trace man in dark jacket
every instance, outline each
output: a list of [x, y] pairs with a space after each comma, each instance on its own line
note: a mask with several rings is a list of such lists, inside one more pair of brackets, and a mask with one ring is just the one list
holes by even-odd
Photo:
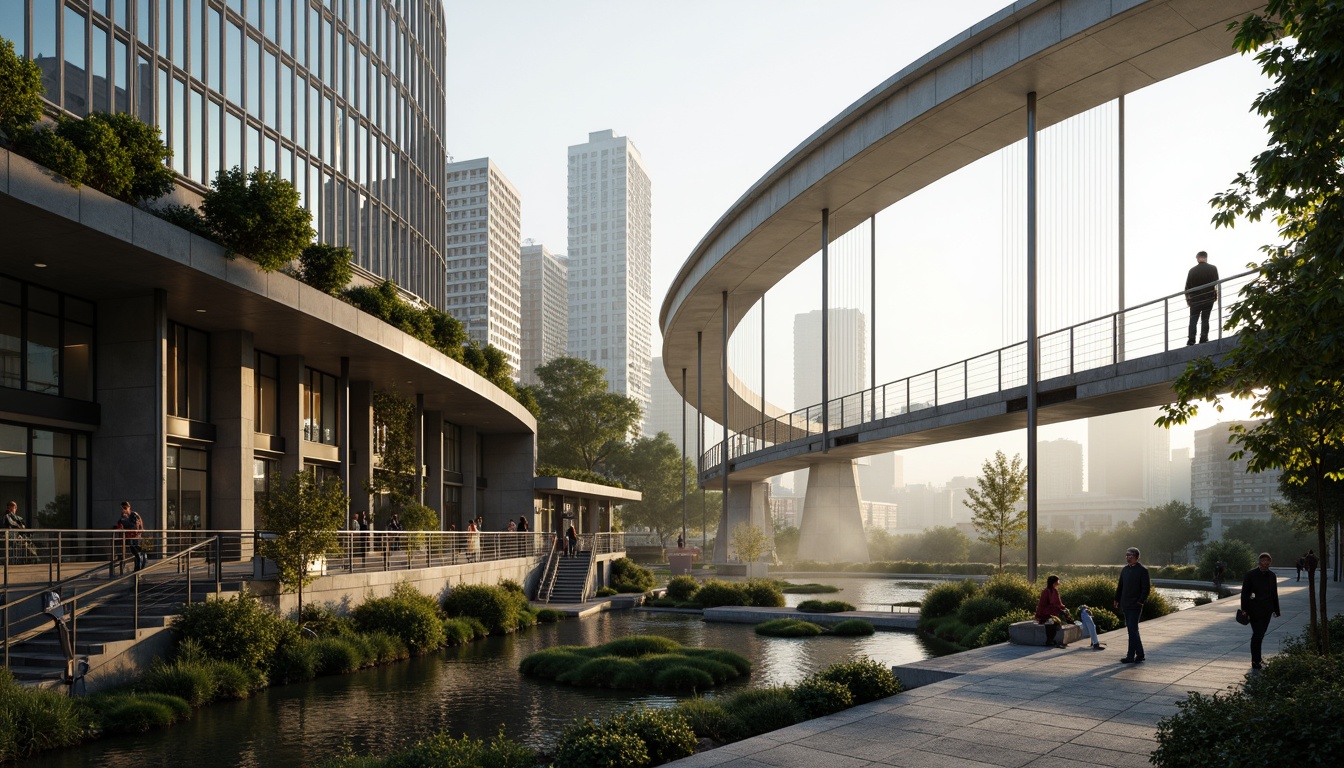
[[1197, 264], [1189, 270], [1185, 286], [1185, 297], [1191, 311], [1187, 346], [1194, 345], [1196, 341], [1196, 327], [1200, 326], [1199, 344], [1208, 342], [1211, 310], [1218, 297], [1218, 290], [1214, 284], [1219, 280], [1218, 269], [1207, 261], [1207, 252], [1201, 251], [1196, 254]]
[[1248, 572], [1244, 578], [1241, 595], [1241, 607], [1250, 617], [1250, 624], [1253, 633], [1251, 641], [1252, 669], [1262, 669], [1262, 644], [1272, 616], [1277, 617], [1281, 616], [1277, 592], [1277, 578], [1270, 568], [1272, 560], [1268, 553], [1260, 553], [1258, 560], [1258, 567]]
[[1152, 585], [1146, 568], [1139, 563], [1140, 550], [1132, 546], [1125, 552], [1126, 564], [1121, 570], [1114, 601], [1114, 606], [1122, 611], [1128, 632], [1128, 648], [1126, 656], [1121, 659], [1121, 663], [1136, 663], [1145, 661], [1145, 654], [1140, 637], [1138, 627], [1143, 607]]

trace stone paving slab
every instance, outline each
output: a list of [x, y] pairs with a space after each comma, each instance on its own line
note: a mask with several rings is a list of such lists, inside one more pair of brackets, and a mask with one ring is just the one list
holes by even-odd
[[[1159, 719], [1178, 712], [1176, 704], [1191, 692], [1214, 693], [1242, 684], [1249, 669], [1249, 630], [1232, 619], [1239, 601], [1231, 597], [1141, 624], [1147, 661], [1140, 664], [1120, 665], [1127, 639], [1124, 630], [1105, 634], [1108, 650], [1096, 652], [1080, 644], [1067, 649], [998, 645], [894, 668], [897, 675], [933, 681], [902, 694], [699, 754], [670, 764], [685, 768], [711, 767], [748, 768], [907, 766], [911, 768], [1041, 768], [1061, 765], [1148, 768]], [[1308, 624], [1306, 584], [1280, 577], [1279, 589], [1283, 618], [1273, 620], [1264, 646], [1268, 655]], [[1336, 607], [1344, 597], [1344, 586], [1330, 584], [1330, 599]]]

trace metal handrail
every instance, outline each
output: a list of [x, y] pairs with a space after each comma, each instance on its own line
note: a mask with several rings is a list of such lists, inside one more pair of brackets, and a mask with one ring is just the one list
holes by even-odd
[[[1023, 341], [804, 408], [755, 424], [731, 436], [728, 441], [728, 461], [766, 448], [814, 438], [822, 433], [822, 416], [826, 413], [832, 431], [880, 421], [895, 416], [1010, 389], [1025, 383], [1025, 364], [1027, 342]], [[1040, 336], [1042, 379], [1089, 370], [1126, 359], [1127, 342], [1156, 346], [1157, 339], [1148, 334], [1155, 319], [1143, 315], [1161, 303], [1161, 352], [1172, 349], [1170, 303], [1195, 291], [1207, 290], [1209, 286], [1199, 286], [1189, 291], [1182, 291], [1064, 327]], [[1225, 327], [1225, 320], [1237, 304], [1224, 300], [1228, 288], [1258, 274], [1258, 270], [1248, 270], [1210, 284], [1218, 288], [1216, 325], [1219, 338], [1232, 329]], [[701, 455], [699, 470], [702, 476], [723, 466], [723, 443], [713, 444]], [[889, 407], [889, 389], [897, 392], [894, 414]]]

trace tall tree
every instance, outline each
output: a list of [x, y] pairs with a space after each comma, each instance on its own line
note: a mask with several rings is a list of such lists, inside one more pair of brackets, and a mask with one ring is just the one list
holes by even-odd
[[651, 438], [640, 438], [616, 450], [608, 461], [615, 476], [625, 487], [639, 490], [642, 495], [642, 501], [623, 504], [621, 512], [622, 521], [628, 524], [647, 527], [655, 531], [664, 545], [682, 530], [683, 473], [686, 478], [685, 492], [688, 498], [687, 516], [690, 517], [689, 500], [696, 493], [694, 472], [689, 459], [683, 460], [679, 449], [663, 431]]
[[1166, 564], [1175, 563], [1179, 555], [1191, 545], [1202, 542], [1210, 525], [1210, 517], [1191, 505], [1178, 501], [1171, 501], [1164, 505], [1143, 510], [1133, 524], [1133, 533], [1143, 551], [1156, 553], [1154, 560], [1164, 559]]
[[536, 369], [539, 385], [530, 389], [540, 410], [538, 422], [538, 463], [594, 471], [625, 442], [634, 429], [641, 415], [640, 405], [631, 398], [608, 391], [603, 370], [587, 361], [571, 357], [559, 357]]
[[296, 473], [285, 479], [259, 505], [261, 523], [272, 536], [261, 538], [256, 546], [260, 554], [276, 563], [279, 583], [285, 590], [297, 589], [299, 616], [302, 616], [303, 588], [319, 576], [310, 570], [310, 564], [324, 554], [340, 552], [337, 530], [345, 519], [349, 502], [338, 478], [330, 478], [318, 484], [311, 469]]
[[371, 479], [365, 483], [366, 489], [375, 499], [382, 498], [385, 502], [382, 506], [379, 527], [384, 527], [392, 511], [401, 512], [405, 507], [418, 499], [419, 484], [422, 480], [416, 461], [414, 433], [415, 402], [397, 393], [388, 391], [374, 391], [373, 402], [375, 448], [379, 461]]
[[1024, 537], [1027, 525], [1026, 510], [1017, 506], [1024, 497], [1027, 477], [1020, 455], [1015, 454], [1010, 462], [1002, 451], [996, 451], [995, 457], [982, 463], [982, 476], [976, 479], [978, 489], [966, 489], [969, 499], [962, 502], [974, 513], [972, 522], [980, 541], [996, 546], [998, 550], [998, 569], [1003, 570], [1003, 549], [1018, 545]]
[[[1322, 491], [1326, 481], [1344, 477], [1344, 467], [1329, 451], [1344, 442], [1344, 379], [1344, 182], [1344, 69], [1338, 65], [1344, 53], [1344, 5], [1313, 0], [1270, 0], [1263, 11], [1233, 24], [1237, 51], [1254, 56], [1273, 84], [1254, 99], [1253, 109], [1265, 119], [1270, 145], [1213, 200], [1215, 225], [1231, 227], [1239, 220], [1257, 221], [1268, 215], [1278, 224], [1281, 242], [1264, 246], [1259, 279], [1244, 288], [1227, 326], [1239, 329], [1238, 341], [1219, 367], [1207, 358], [1195, 360], [1173, 386], [1179, 401], [1167, 407], [1161, 425], [1184, 423], [1197, 412], [1197, 402], [1210, 398], [1218, 408], [1221, 394], [1252, 401], [1252, 415], [1265, 420], [1250, 429], [1234, 429], [1235, 458], [1247, 457], [1250, 472], [1278, 468], [1292, 485], [1313, 485], [1317, 544], [1324, 555], [1328, 513]], [[1330, 650], [1325, 568], [1320, 569], [1319, 610], [1312, 600], [1311, 629], [1323, 654]]]

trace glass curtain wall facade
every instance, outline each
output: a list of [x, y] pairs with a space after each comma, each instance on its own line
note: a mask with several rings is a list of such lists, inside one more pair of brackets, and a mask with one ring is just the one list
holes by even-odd
[[294, 184], [313, 217], [319, 240], [353, 248], [356, 264], [444, 309], [446, 209], [442, 194], [447, 157], [443, 141], [445, 25], [441, 0], [0, 0], [0, 36], [13, 42], [19, 54], [39, 64], [52, 110], [81, 118], [92, 111], [129, 112], [158, 127], [174, 153], [172, 164], [185, 185], [203, 190], [218, 171], [236, 166], [269, 170]]

